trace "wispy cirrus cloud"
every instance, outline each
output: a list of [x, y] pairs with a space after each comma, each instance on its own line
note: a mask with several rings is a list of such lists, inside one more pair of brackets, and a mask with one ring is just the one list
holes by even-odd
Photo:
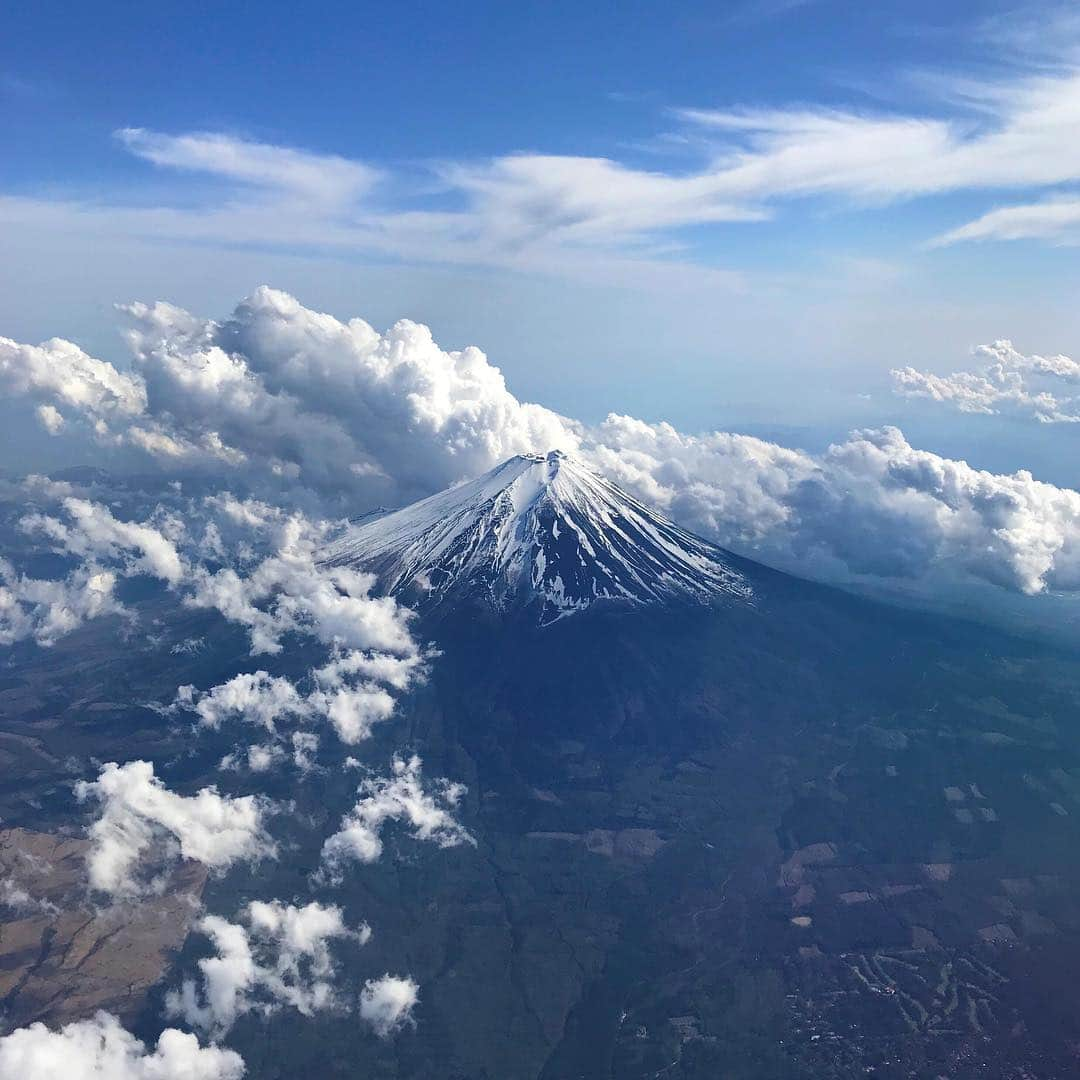
[[380, 173], [368, 165], [340, 157], [247, 140], [222, 133], [204, 132], [170, 135], [135, 127], [117, 130], [115, 137], [131, 153], [158, 166], [216, 175], [250, 185], [289, 193], [327, 205], [347, 205], [367, 193], [379, 179]]
[[866, 205], [960, 191], [1040, 189], [1080, 179], [1080, 69], [1063, 68], [1057, 72], [963, 86], [962, 98], [943, 89], [936, 113], [866, 112], [819, 107], [678, 109], [673, 114], [701, 152], [699, 167], [642, 169], [608, 157], [515, 153], [477, 162], [452, 162], [433, 166], [440, 184], [463, 200], [455, 209], [434, 210], [422, 201], [376, 210], [362, 202], [377, 174], [369, 165], [205, 133], [173, 136], [130, 128], [119, 134], [126, 147], [159, 166], [204, 171], [314, 199], [324, 216], [341, 216], [342, 243], [416, 256], [425, 242], [433, 259], [496, 261], [582, 249], [621, 249], [651, 258], [661, 240], [689, 227], [761, 221], [775, 215], [780, 204], [807, 198], [828, 198]]
[[1080, 245], [1080, 197], [1062, 196], [1032, 203], [1000, 207], [933, 239], [929, 246], [942, 247], [968, 241], [999, 241], [1033, 239], [1064, 245]]
[[879, 114], [819, 109], [682, 110], [680, 116], [724, 136], [717, 146], [713, 176], [718, 190], [742, 197], [775, 198], [825, 194], [842, 195], [864, 201], [896, 200], [961, 190], [1040, 188], [1080, 179], [1080, 69], [1064, 68], [1056, 74], [1017, 78], [995, 83], [965, 83], [961, 109], [943, 86], [938, 115]]
[[1036, 198], [1080, 179], [1080, 63], [1062, 52], [1049, 63], [1030, 60], [1027, 71], [973, 80], [926, 80], [921, 107], [885, 111], [802, 103], [770, 108], [734, 104], [678, 108], [668, 114], [676, 127], [649, 169], [615, 156], [514, 152], [482, 159], [428, 162], [425, 182], [370, 160], [358, 160], [211, 131], [168, 133], [133, 126], [115, 132], [119, 146], [157, 169], [216, 178], [221, 183], [198, 198], [154, 203], [111, 198], [1, 196], [0, 220], [43, 229], [60, 228], [188, 242], [366, 254], [415, 262], [496, 266], [569, 274], [612, 273], [628, 266], [653, 270], [707, 261], [697, 253], [706, 229], [753, 226], [816, 199], [836, 208], [869, 207], [954, 193], [1023, 192], [1030, 198], [946, 231], [938, 243], [1021, 236], [1055, 240], [1077, 229], [1075, 197]]

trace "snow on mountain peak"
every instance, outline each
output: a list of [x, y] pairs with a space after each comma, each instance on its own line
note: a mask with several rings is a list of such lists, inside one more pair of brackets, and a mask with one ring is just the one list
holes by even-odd
[[708, 604], [719, 598], [748, 599], [752, 590], [724, 551], [675, 525], [562, 451], [553, 450], [546, 455], [517, 455], [481, 476], [396, 511], [354, 524], [324, 552], [327, 563], [356, 565], [376, 573], [383, 589], [422, 609], [452, 597], [479, 597], [497, 610], [535, 606], [544, 625], [604, 600], [641, 605], [679, 600]]

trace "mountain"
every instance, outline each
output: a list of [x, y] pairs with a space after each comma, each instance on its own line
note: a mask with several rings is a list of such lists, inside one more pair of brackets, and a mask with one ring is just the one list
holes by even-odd
[[[278, 655], [250, 657], [248, 636], [211, 614], [150, 595], [131, 601], [149, 635], [106, 633], [91, 623], [48, 648], [9, 649], [0, 670], [0, 880], [1, 1031], [42, 1020], [55, 1026], [107, 1005], [147, 1044], [161, 1032], [165, 995], [207, 958], [205, 936], [187, 933], [194, 910], [233, 913], [256, 897], [335, 903], [349, 925], [376, 928], [368, 944], [335, 943], [342, 1005], [385, 972], [409, 974], [421, 987], [415, 1026], [381, 1040], [347, 1011], [248, 1013], [227, 1036], [255, 1080], [311, 1075], [340, 1080], [847, 1080], [950, 1076], [951, 1080], [1050, 1080], [1077, 1075], [1080, 1013], [1074, 988], [1080, 950], [1080, 662], [1075, 653], [940, 615], [903, 610], [758, 566], [685, 533], [567, 457], [515, 458], [483, 477], [406, 509], [357, 522], [327, 556], [374, 568], [399, 595], [424, 599], [413, 634], [433, 647], [429, 673], [359, 747], [344, 747], [326, 730], [305, 773], [284, 761], [257, 775], [221, 769], [263, 732], [242, 721], [192, 733], [167, 707], [178, 685], [212, 686], [257, 666], [302, 685], [324, 654], [293, 639]], [[279, 858], [195, 879], [189, 867], [117, 932], [114, 911], [90, 912], [73, 873], [89, 808], [75, 801], [71, 782], [119, 756], [170, 763], [170, 786], [187, 793], [212, 784], [273, 799]], [[403, 751], [420, 755], [429, 785], [444, 777], [467, 786], [454, 813], [477, 842], [450, 849], [415, 840], [419, 819], [385, 821], [383, 857], [312, 893], [322, 845], [357, 801], [357, 786]], [[15, 885], [29, 876], [63, 912], [18, 909]], [[311, 724], [282, 719], [282, 734]]]
[[751, 601], [752, 587], [729, 553], [675, 525], [572, 457], [556, 450], [545, 455], [516, 455], [480, 477], [399, 510], [355, 524], [325, 552], [328, 563], [361, 566], [376, 573], [384, 590], [423, 610], [451, 598], [479, 600], [500, 611], [528, 607], [543, 626], [602, 602], [636, 606], [684, 601], [702, 604]]

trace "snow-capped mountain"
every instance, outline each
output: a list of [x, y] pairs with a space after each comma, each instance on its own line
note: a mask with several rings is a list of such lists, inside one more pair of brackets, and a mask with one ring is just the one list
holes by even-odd
[[561, 451], [545, 456], [519, 454], [480, 477], [393, 512], [354, 524], [324, 553], [327, 563], [357, 565], [376, 573], [384, 590], [422, 608], [460, 596], [481, 598], [495, 608], [536, 607], [541, 623], [547, 624], [604, 600], [637, 605], [681, 600], [708, 604], [720, 598], [748, 600], [752, 589], [726, 552], [684, 530]]

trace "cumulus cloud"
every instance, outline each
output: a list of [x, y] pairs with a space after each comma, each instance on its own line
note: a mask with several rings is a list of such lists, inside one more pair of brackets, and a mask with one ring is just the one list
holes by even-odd
[[0, 1038], [0, 1080], [55, 1080], [58, 1076], [70, 1080], [233, 1080], [240, 1080], [245, 1071], [243, 1060], [235, 1052], [214, 1046], [202, 1047], [194, 1035], [170, 1028], [161, 1033], [153, 1052], [132, 1035], [110, 1013], [98, 1012], [93, 1018], [70, 1023], [55, 1031], [38, 1022]]
[[[224, 720], [235, 719], [262, 726], [273, 735], [277, 735], [279, 722], [290, 718], [305, 721], [323, 717], [330, 722], [343, 743], [354, 744], [369, 737], [375, 725], [390, 718], [396, 709], [396, 699], [388, 690], [373, 681], [355, 681], [353, 656], [366, 656], [354, 650], [339, 654], [311, 674], [316, 688], [303, 696], [287, 678], [270, 676], [264, 671], [239, 675], [202, 695], [191, 686], [180, 687], [176, 705], [195, 710], [202, 726], [217, 729]], [[410, 684], [401, 682], [396, 688], [404, 689]]]
[[44, 580], [31, 578], [19, 573], [8, 560], [0, 557], [0, 645], [7, 645], [31, 637], [41, 646], [51, 646], [59, 638], [82, 625], [85, 621], [109, 614], [119, 614], [124, 610], [114, 595], [117, 574], [91, 566], [78, 568], [61, 580]]
[[[312, 708], [329, 720], [343, 743], [354, 744], [369, 737], [375, 725], [390, 718], [396, 707], [395, 697], [373, 678], [363, 679], [361, 674], [390, 675], [391, 685], [405, 690], [423, 669], [408, 664], [423, 659], [419, 656], [405, 658], [394, 668], [388, 668], [384, 661], [399, 659], [384, 655], [374, 657], [358, 650], [337, 653], [328, 663], [312, 672], [317, 687], [309, 697]], [[387, 670], [380, 671], [380, 661]], [[404, 678], [406, 671], [410, 677]]]
[[167, 1013], [181, 1017], [190, 1025], [218, 1037], [224, 1035], [241, 1015], [254, 1010], [267, 1015], [286, 1005], [306, 1016], [331, 1009], [347, 1010], [348, 1005], [335, 986], [336, 968], [330, 947], [333, 941], [350, 940], [362, 946], [371, 936], [366, 924], [353, 931], [345, 926], [340, 908], [315, 902], [300, 907], [276, 901], [254, 901], [241, 911], [240, 922], [232, 923], [216, 915], [205, 916], [196, 928], [210, 939], [216, 954], [198, 961], [201, 980], [186, 979], [180, 990], [167, 995]]
[[183, 578], [185, 569], [173, 538], [183, 532], [183, 525], [174, 518], [164, 517], [156, 524], [119, 521], [106, 506], [86, 500], [68, 497], [62, 500], [63, 507], [70, 519], [68, 523], [48, 515], [33, 514], [23, 517], [21, 525], [27, 532], [40, 532], [66, 553], [97, 562], [115, 562], [121, 565], [127, 577], [143, 572], [176, 586]]
[[[109, 381], [131, 387], [125, 424], [116, 424], [112, 436], [148, 454], [166, 468], [209, 466], [275, 482], [298, 480], [311, 489], [374, 497], [424, 494], [536, 445], [570, 447], [576, 440], [570, 424], [540, 406], [521, 403], [507, 389], [501, 374], [476, 347], [448, 352], [438, 348], [426, 327], [404, 320], [382, 335], [358, 318], [345, 322], [305, 308], [289, 295], [262, 287], [237, 307], [231, 318], [221, 323], [203, 320], [165, 303], [127, 307], [135, 371], [128, 377], [104, 361], [94, 360]], [[48, 354], [42, 364], [52, 375], [32, 384], [45, 405], [69, 405], [93, 425], [101, 409], [94, 397], [73, 395], [66, 401], [59, 389], [75, 382], [90, 359], [72, 344], [54, 341], [39, 347], [9, 345], [15, 356]], [[26, 392], [32, 387], [27, 376], [12, 389]]]
[[19, 526], [29, 534], [42, 537], [52, 550], [82, 561], [61, 578], [39, 580], [18, 572], [11, 562], [0, 557], [0, 645], [31, 637], [45, 647], [89, 620], [103, 615], [127, 613], [113, 592], [119, 578], [147, 574], [176, 587], [182, 580], [187, 570], [176, 543], [184, 528], [177, 518], [159, 511], [155, 520], [141, 523], [118, 520], [106, 506], [66, 494], [67, 485], [51, 485], [51, 489], [40, 488], [49, 497], [58, 497], [68, 520], [37, 512], [22, 516]]
[[434, 843], [443, 848], [475, 843], [474, 839], [454, 817], [453, 813], [467, 790], [463, 785], [442, 779], [437, 780], [426, 790], [421, 774], [422, 762], [416, 755], [406, 759], [397, 755], [393, 760], [391, 776], [367, 778], [359, 787], [360, 799], [342, 820], [339, 830], [325, 841], [322, 851], [322, 869], [331, 881], [341, 880], [346, 863], [353, 861], [368, 863], [376, 861], [383, 852], [382, 830], [387, 822], [401, 820], [412, 827], [412, 835], [415, 839]]
[[24, 345], [0, 336], [0, 386], [6, 394], [26, 396], [59, 415], [65, 408], [79, 416], [99, 435], [108, 435], [110, 422], [124, 423], [143, 413], [146, 407], [145, 390], [141, 380], [118, 370], [110, 363], [91, 357], [71, 342], [55, 338], [36, 346]]
[[293, 764], [302, 772], [307, 772], [315, 767], [313, 755], [318, 751], [320, 740], [318, 735], [310, 732], [299, 731], [293, 733], [290, 740], [292, 748], [292, 756]]
[[586, 461], [647, 503], [706, 536], [727, 543], [754, 543], [790, 532], [796, 520], [792, 501], [799, 486], [819, 473], [819, 466], [812, 456], [753, 437], [720, 432], [698, 436], [682, 434], [665, 422], [654, 424], [613, 413], [594, 431], [583, 449]]
[[200, 565], [193, 570], [193, 589], [184, 601], [191, 606], [216, 609], [227, 619], [248, 628], [254, 653], [281, 653], [283, 636], [289, 633], [307, 634], [328, 645], [347, 649], [379, 650], [406, 655], [414, 654], [417, 647], [407, 627], [412, 614], [389, 597], [371, 597], [374, 576], [343, 567], [326, 567], [318, 563], [319, 547], [328, 525], [312, 523], [295, 513], [282, 522], [273, 553], [242, 575], [230, 566], [212, 572]]
[[412, 979], [392, 976], [388, 974], [377, 979], [367, 981], [360, 997], [360, 1016], [368, 1022], [379, 1037], [388, 1038], [406, 1025], [413, 1022], [412, 1012], [418, 1001], [418, 986]]
[[213, 786], [203, 788], [190, 797], [171, 792], [155, 775], [152, 762], [133, 761], [123, 765], [106, 763], [95, 782], [79, 781], [75, 790], [80, 801], [94, 800], [102, 806], [99, 818], [88, 829], [92, 845], [87, 859], [91, 887], [117, 898], [131, 898], [163, 887], [162, 867], [179, 857], [197, 861], [215, 870], [224, 870], [239, 860], [252, 861], [277, 854], [263, 823], [274, 806], [266, 798], [254, 796], [234, 797], [219, 794]]
[[[790, 564], [804, 565], [813, 557], [832, 561], [825, 573], [913, 579], [979, 580], [1033, 595], [1046, 589], [1074, 590], [1080, 586], [1080, 493], [1035, 480], [1030, 473], [995, 474], [911, 446], [897, 428], [857, 431], [818, 457], [732, 436], [655, 441], [650, 426], [621, 427], [625, 465], [606, 459], [625, 486], [668, 509], [686, 524], [722, 543], [752, 548]], [[742, 471], [731, 499], [726, 476], [736, 467]]]
[[[1076, 492], [1037, 481], [1028, 474], [996, 475], [911, 447], [895, 429], [856, 433], [819, 455], [732, 433], [685, 434], [668, 425], [614, 414], [592, 428], [515, 398], [480, 350], [442, 351], [425, 328], [402, 322], [382, 336], [361, 320], [342, 321], [307, 309], [283, 293], [261, 288], [222, 323], [208, 322], [164, 304], [132, 309], [132, 342], [148, 405], [138, 419], [194, 446], [211, 434], [242, 456], [232, 461], [214, 458], [216, 473], [287, 485], [326, 506], [368, 509], [377, 501], [397, 505], [488, 469], [513, 453], [568, 449], [637, 496], [710, 539], [750, 554], [828, 577], [976, 579], [1027, 592], [1075, 588]], [[249, 630], [254, 653], [280, 653], [284, 635], [303, 632], [343, 652], [378, 653], [384, 666], [417, 657], [406, 614], [391, 601], [370, 596], [367, 575], [319, 564], [319, 551], [330, 527], [274, 505], [272, 501], [219, 496], [213, 503], [213, 528], [206, 527], [193, 566], [187, 602], [216, 610]], [[1004, 344], [988, 347], [984, 369], [967, 377], [929, 376], [912, 369], [896, 376], [903, 392], [935, 395], [965, 409], [1021, 410], [1049, 421], [1076, 417], [1068, 358], [1024, 357]], [[391, 706], [383, 693], [392, 682], [352, 675], [345, 695], [332, 667], [318, 683], [342, 736], [359, 739]], [[234, 543], [229, 530], [261, 536], [263, 556]], [[150, 552], [129, 547], [118, 567], [150, 566]], [[873, 541], [862, 551], [852, 540], [860, 534]], [[199, 560], [214, 557], [214, 570]]]
[[45, 404], [37, 406], [35, 413], [42, 427], [51, 435], [56, 435], [62, 430], [65, 422], [62, 414], [52, 405]]
[[[213, 610], [249, 631], [252, 653], [280, 654], [287, 634], [311, 637], [330, 648], [331, 659], [315, 673], [316, 688], [301, 701], [287, 681], [261, 672], [239, 676], [196, 703], [202, 723], [215, 727], [228, 712], [259, 719], [268, 729], [280, 713], [329, 716], [344, 740], [357, 741], [393, 711], [393, 699], [380, 683], [400, 691], [422, 673], [429, 654], [411, 636], [412, 613], [391, 598], [370, 595], [375, 577], [346, 567], [328, 567], [319, 562], [321, 548], [333, 524], [252, 499], [240, 500], [227, 493], [198, 500], [177, 500], [170, 511], [159, 505], [145, 522], [121, 520], [105, 504], [53, 492], [63, 514], [38, 512], [24, 514], [18, 523], [25, 532], [79, 563], [62, 578], [41, 581], [20, 573], [10, 560], [0, 559], [0, 645], [30, 637], [45, 645], [97, 615], [126, 612], [113, 593], [118, 579], [148, 574], [176, 590], [187, 607]], [[196, 647], [180, 642], [177, 651]]]
[[303, 717], [309, 715], [308, 705], [288, 679], [273, 676], [262, 670], [252, 673], [242, 673], [204, 693], [200, 693], [191, 685], [179, 687], [176, 704], [191, 709], [197, 714], [199, 725], [212, 729], [219, 729], [223, 722], [236, 719], [262, 727], [272, 733], [276, 733], [277, 721], [286, 716]]
[[844, 443], [830, 447], [823, 460], [824, 483], [808, 483], [796, 503], [801, 519], [802, 543], [819, 545], [844, 561], [852, 570], [885, 576], [921, 576], [940, 566], [1031, 595], [1049, 588], [1073, 590], [1080, 586], [1080, 493], [1037, 481], [1023, 469], [1012, 475], [998, 475], [912, 447], [896, 428], [855, 433]]
[[[393, 692], [401, 693], [425, 678], [432, 653], [423, 649], [403, 657], [385, 653], [334, 648], [327, 662], [311, 672], [307, 679], [313, 688], [305, 693], [284, 676], [273, 676], [265, 671], [238, 674], [226, 682], [203, 692], [190, 685], [180, 686], [172, 708], [194, 712], [201, 727], [217, 730], [226, 722], [240, 721], [260, 727], [274, 739], [278, 739], [280, 725], [287, 722], [306, 723], [321, 719], [329, 722], [343, 743], [351, 745], [369, 738], [375, 725], [391, 718], [398, 704]], [[263, 771], [281, 757], [280, 748], [274, 742], [248, 750], [248, 766], [256, 771]], [[296, 764], [304, 768], [319, 739], [313, 732], [294, 731], [291, 736]]]
[[269, 771], [284, 759], [286, 755], [282, 747], [276, 743], [252, 744], [243, 751], [235, 751], [223, 756], [217, 767], [224, 771], [242, 771], [246, 769], [253, 773], [261, 773]]
[[[903, 397], [922, 398], [949, 405], [962, 413], [1007, 414], [1033, 418], [1043, 423], [1080, 422], [1080, 394], [1074, 389], [1080, 385], [1080, 364], [1063, 355], [1048, 357], [1021, 354], [1008, 339], [976, 347], [975, 356], [982, 363], [979, 370], [940, 375], [908, 367], [891, 372], [895, 392]], [[1069, 389], [1063, 396], [1059, 389], [1062, 385]]]
[[[390, 718], [396, 709], [396, 696], [425, 677], [432, 650], [420, 646], [409, 631], [412, 614], [391, 598], [370, 596], [374, 576], [344, 567], [328, 567], [318, 562], [319, 548], [327, 533], [327, 523], [313, 523], [298, 514], [286, 514], [263, 503], [225, 498], [217, 501], [222, 513], [239, 526], [273, 532], [272, 553], [243, 575], [230, 566], [211, 572], [201, 565], [192, 572], [194, 588], [184, 601], [191, 606], [215, 608], [230, 621], [246, 626], [250, 634], [253, 653], [281, 653], [285, 634], [309, 635], [330, 648], [328, 660], [309, 674], [310, 689], [301, 692], [291, 680], [262, 671], [242, 674], [204, 693], [181, 686], [176, 705], [195, 710], [203, 726], [219, 727], [224, 719], [235, 718], [260, 725], [275, 739], [280, 721], [309, 722], [318, 718], [329, 722], [343, 743], [354, 744], [369, 737], [374, 726]], [[292, 732], [292, 760], [303, 772], [312, 767], [317, 740], [312, 733]], [[247, 750], [247, 765], [255, 771], [265, 771], [282, 757], [282, 749], [273, 742]], [[232, 768], [239, 760], [230, 754], [222, 764]]]

